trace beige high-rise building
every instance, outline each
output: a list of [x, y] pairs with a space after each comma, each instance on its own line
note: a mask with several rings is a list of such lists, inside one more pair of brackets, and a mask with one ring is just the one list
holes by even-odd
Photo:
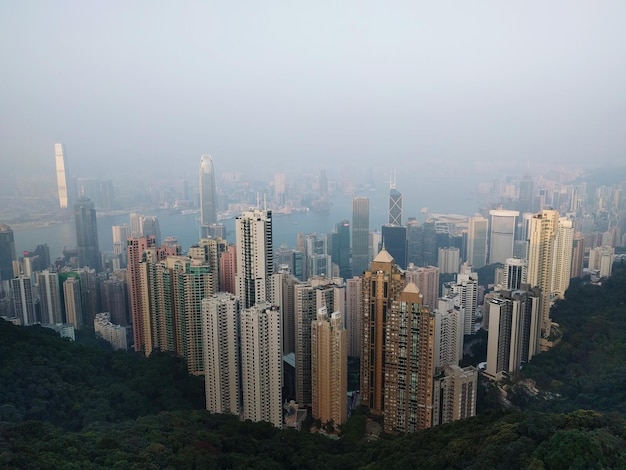
[[551, 293], [553, 298], [563, 299], [566, 291], [569, 286], [571, 277], [571, 269], [573, 246], [573, 238], [574, 232], [572, 220], [564, 218], [560, 218], [558, 224], [555, 242], [555, 248], [553, 270], [552, 291]]
[[295, 354], [296, 364], [295, 368], [296, 390], [296, 400], [299, 406], [304, 407], [311, 405], [312, 401], [311, 368], [311, 323], [315, 320], [318, 309], [325, 307], [330, 311], [339, 311], [343, 315], [345, 311], [345, 289], [340, 278], [326, 278], [322, 276], [311, 277], [308, 282], [296, 284], [294, 289], [295, 337]]
[[75, 329], [81, 329], [84, 325], [84, 314], [80, 279], [76, 277], [68, 277], [63, 283], [64, 296], [66, 316], [67, 323], [72, 324]]
[[476, 399], [478, 372], [473, 366], [462, 368], [457, 365], [448, 365], [445, 366], [443, 375], [435, 380], [435, 399], [433, 415], [433, 425], [443, 424], [475, 416], [476, 412]]
[[281, 322], [279, 308], [266, 302], [259, 302], [250, 308], [242, 310], [240, 318], [242, 387], [243, 407], [242, 420], [261, 421], [269, 422], [278, 428], [282, 428], [282, 383]]
[[374, 416], [382, 416], [385, 409], [384, 401], [387, 376], [386, 371], [387, 349], [390, 345], [387, 336], [388, 318], [394, 302], [398, 300], [405, 285], [404, 273], [398, 267], [389, 253], [383, 249], [378, 254], [372, 262], [369, 269], [365, 271], [362, 280], [362, 305], [361, 370], [361, 402]]
[[239, 415], [241, 408], [240, 389], [241, 391], [239, 350], [240, 346], [239, 335], [239, 302], [233, 294], [227, 293], [218, 293], [202, 300], [203, 343], [205, 378], [206, 409], [213, 413], [225, 413]]
[[553, 278], [553, 267], [555, 255], [555, 243], [559, 221], [559, 212], [555, 210], [545, 209], [533, 216], [530, 222], [529, 237], [528, 282], [532, 287], [540, 287], [542, 294], [541, 317], [541, 332], [543, 338], [547, 338], [550, 334], [551, 324], [549, 313], [550, 309]]
[[410, 264], [406, 271], [406, 282], [413, 282], [419, 289], [423, 296], [423, 304], [433, 310], [438, 304], [439, 293], [440, 285], [439, 281], [440, 277], [440, 271], [438, 267], [434, 266], [417, 267]]
[[460, 296], [456, 293], [449, 296], [445, 296], [439, 299], [437, 308], [434, 312], [435, 320], [435, 369], [442, 370], [444, 366], [449, 364], [458, 365], [463, 356], [464, 311], [460, 304]]
[[329, 320], [327, 307], [318, 308], [317, 319], [311, 323], [311, 358], [312, 380], [312, 414], [314, 419], [319, 419], [323, 425], [331, 421], [336, 425], [343, 425], [347, 419], [347, 332], [343, 324], [343, 318], [341, 312], [333, 312]]
[[392, 302], [391, 309], [387, 312], [384, 374], [385, 380], [384, 390], [383, 415], [384, 430], [388, 433], [420, 431], [432, 426], [435, 365], [435, 317], [428, 308], [422, 306], [422, 297], [414, 283], [408, 283], [398, 298]]

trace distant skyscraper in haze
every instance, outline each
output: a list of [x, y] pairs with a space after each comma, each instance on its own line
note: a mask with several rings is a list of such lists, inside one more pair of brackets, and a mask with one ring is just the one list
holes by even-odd
[[14, 236], [13, 230], [8, 225], [0, 223], [0, 281], [7, 281], [13, 278], [13, 263], [16, 259]]
[[350, 264], [350, 224], [349, 220], [343, 220], [335, 225], [335, 231], [331, 236], [331, 254], [332, 262], [338, 266], [339, 270], [339, 276], [346, 280], [352, 277], [352, 272]]
[[467, 262], [476, 269], [484, 267], [487, 263], [488, 220], [480, 215], [477, 215], [469, 218], [468, 234], [467, 241]]
[[162, 241], [160, 227], [158, 218], [155, 216], [143, 216], [140, 220], [140, 224], [142, 236], [146, 237], [149, 236], [154, 236], [156, 245], [160, 247]]
[[85, 197], [80, 197], [74, 206], [77, 246], [79, 266], [88, 266], [95, 269], [97, 272], [101, 271], [101, 255], [99, 250], [96, 213], [93, 202], [89, 199]]
[[366, 197], [355, 197], [353, 201], [352, 228], [352, 271], [354, 275], [361, 276], [369, 266], [369, 250], [368, 246], [369, 240], [369, 199]]
[[200, 199], [200, 220], [203, 232], [201, 235], [202, 237], [209, 236], [208, 231], [208, 227], [217, 223], [217, 195], [213, 162], [211, 155], [205, 154], [201, 156], [199, 177]]
[[388, 224], [393, 225], [402, 225], [402, 195], [396, 188], [395, 190], [395, 185], [390, 188], [389, 195], [389, 203]]
[[507, 258], [511, 258], [513, 254], [515, 235], [519, 213], [518, 211], [504, 210], [490, 210], [491, 221], [490, 226], [489, 251], [489, 264], [498, 263], [504, 264]]
[[273, 273], [272, 217], [272, 211], [255, 209], [256, 210], [244, 212], [235, 219], [236, 243], [237, 252], [236, 259], [237, 266], [236, 277], [236, 294], [241, 303], [241, 309], [247, 309], [261, 301], [267, 300], [268, 277]]
[[62, 143], [56, 143], [55, 146], [56, 174], [57, 172], [57, 189], [60, 208], [68, 208], [71, 199], [68, 182], [67, 167], [65, 158], [64, 147]]

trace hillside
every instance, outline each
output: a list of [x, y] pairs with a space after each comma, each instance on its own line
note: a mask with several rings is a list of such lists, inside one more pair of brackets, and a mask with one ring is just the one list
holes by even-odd
[[556, 348], [533, 359], [516, 379], [534, 382], [541, 393], [531, 397], [522, 386], [512, 384], [510, 398], [524, 412], [490, 411], [471, 419], [404, 436], [384, 437], [371, 443], [363, 439], [364, 416], [353, 416], [345, 428], [346, 436], [339, 440], [288, 430], [280, 431], [265, 423], [239, 422], [235, 417], [209, 414], [204, 409], [202, 380], [187, 375], [185, 364], [178, 358], [162, 353], [146, 358], [139, 355], [107, 351], [65, 341], [50, 330], [37, 327], [18, 328], [0, 320], [0, 468], [50, 468], [105, 469], [116, 468], [291, 468], [295, 469], [420, 468], [512, 469], [521, 468], [626, 468], [625, 414], [626, 406], [626, 267], [617, 266], [612, 278], [599, 287], [573, 282], [566, 299], [555, 306], [552, 317], [560, 324], [564, 339]]

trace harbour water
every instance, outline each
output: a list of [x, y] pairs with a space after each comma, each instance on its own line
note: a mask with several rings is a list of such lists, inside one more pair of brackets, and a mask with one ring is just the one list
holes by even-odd
[[[276, 249], [283, 244], [295, 248], [298, 233], [327, 233], [334, 229], [335, 224], [345, 219], [352, 220], [352, 196], [338, 195], [330, 199], [331, 203], [328, 212], [301, 212], [285, 215], [275, 214], [273, 220], [273, 238]], [[429, 207], [433, 212], [472, 215], [478, 208], [478, 203], [470, 197], [471, 192], [470, 188], [457, 185], [446, 188], [445, 193], [438, 191], [426, 191], [422, 185], [422, 198], [411, 197], [410, 190], [404, 193], [403, 222], [410, 217], [417, 217], [422, 222], [429, 214], [420, 212], [422, 207]], [[74, 222], [66, 222], [39, 227], [15, 230], [14, 234], [17, 256], [27, 250], [35, 248], [37, 244], [49, 244], [51, 258], [55, 259], [62, 254], [64, 247], [73, 248], [76, 244]], [[145, 215], [158, 215], [162, 237], [175, 236], [184, 251], [197, 242], [199, 237], [198, 214], [190, 214], [144, 211]], [[387, 220], [387, 188], [381, 187], [375, 191], [359, 194], [370, 198], [370, 230], [379, 229]], [[99, 216], [97, 221], [100, 251], [112, 252], [112, 225], [130, 224], [128, 214]], [[226, 228], [228, 241], [234, 242], [234, 219], [223, 220]], [[424, 193], [430, 197], [423, 197]]]

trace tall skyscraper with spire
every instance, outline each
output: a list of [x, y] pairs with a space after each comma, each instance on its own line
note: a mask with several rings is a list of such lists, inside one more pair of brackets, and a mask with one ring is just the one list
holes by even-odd
[[217, 196], [213, 161], [211, 155], [205, 154], [201, 156], [199, 177], [200, 199], [200, 218], [202, 230], [201, 237], [205, 237], [210, 235], [209, 230], [210, 226], [217, 224]]
[[394, 180], [390, 186], [389, 197], [389, 203], [388, 224], [393, 225], [402, 225], [402, 194], [397, 190], [395, 184]]
[[271, 211], [255, 209], [244, 213], [236, 218], [235, 223], [237, 256], [236, 257], [237, 268], [236, 275], [236, 294], [241, 303], [241, 309], [247, 309], [259, 302], [268, 299], [268, 277], [273, 273], [272, 217]]
[[67, 171], [67, 167], [65, 157], [64, 146], [60, 143], [55, 143], [55, 150], [56, 170], [57, 178], [57, 188], [60, 208], [68, 208], [71, 199], [68, 182]]
[[352, 274], [360, 276], [367, 268], [370, 260], [369, 255], [369, 199], [366, 197], [355, 197], [353, 201], [352, 230]]
[[99, 250], [96, 213], [93, 202], [90, 199], [83, 196], [74, 204], [77, 247], [79, 267], [88, 266], [94, 269], [98, 272], [101, 271], [101, 255]]

